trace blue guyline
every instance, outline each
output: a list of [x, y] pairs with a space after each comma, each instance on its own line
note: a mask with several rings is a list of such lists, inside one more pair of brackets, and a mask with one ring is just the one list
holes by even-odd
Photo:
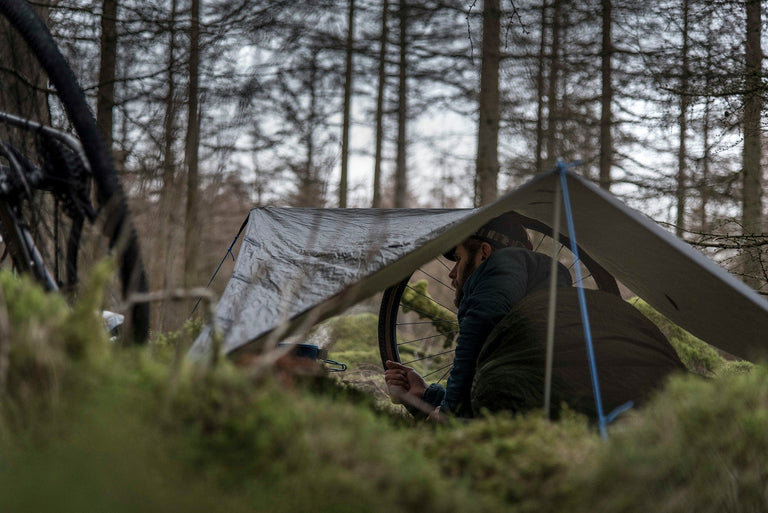
[[[604, 415], [594, 354], [591, 330], [588, 317], [586, 300], [583, 287], [579, 286], [577, 290], [581, 316], [586, 343], [591, 376], [600, 433], [603, 439], [607, 438], [607, 422]], [[578, 249], [565, 171], [569, 167], [581, 164], [578, 162], [568, 164], [558, 161], [556, 167], [560, 177], [567, 224], [571, 248], [575, 261], [579, 261]], [[580, 265], [575, 265], [576, 282], [581, 284], [582, 280]]]

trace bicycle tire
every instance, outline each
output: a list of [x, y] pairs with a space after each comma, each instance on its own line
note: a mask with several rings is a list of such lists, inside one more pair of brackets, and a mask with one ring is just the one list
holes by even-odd
[[[132, 223], [124, 192], [120, 184], [108, 149], [96, 121], [74, 74], [63, 56], [45, 24], [25, 0], [0, 0], [0, 14], [24, 43], [29, 53], [43, 71], [51, 84], [82, 149], [90, 172], [89, 178], [93, 181], [101, 235], [107, 240], [109, 250], [116, 254], [122, 299], [126, 299], [134, 292], [145, 292], [148, 288], [146, 275], [139, 248], [138, 236]], [[38, 264], [26, 259], [22, 256], [36, 251], [18, 234], [35, 228], [34, 219], [15, 219], [11, 216], [2, 215], [3, 239], [14, 257], [14, 267], [30, 273], [41, 281], [41, 271]], [[143, 342], [149, 337], [149, 304], [137, 302], [130, 310], [130, 323], [131, 331], [128, 335], [133, 342]], [[79, 228], [75, 219], [67, 243], [66, 263], [69, 282], [77, 279], [77, 255], [81, 250]], [[39, 239], [32, 241], [31, 245], [40, 245]]]
[[[434, 334], [418, 335], [416, 339], [404, 339], [399, 332], [403, 324], [428, 326], [433, 321], [415, 321], [403, 322], [401, 318], [407, 314], [403, 311], [402, 298], [407, 289], [413, 289], [411, 282], [414, 273], [384, 291], [380, 305], [378, 324], [378, 339], [381, 362], [386, 370], [385, 361], [390, 360], [409, 365], [416, 365], [419, 372], [428, 375], [440, 373], [437, 382], [442, 382], [447, 378], [451, 364], [446, 356], [452, 353], [452, 349], [439, 348], [434, 354], [442, 360], [431, 366], [422, 363], [434, 358], [425, 350], [415, 351], [410, 360], [406, 360], [401, 357], [401, 348], [416, 342], [427, 345], [426, 340], [435, 339], [444, 335], [435, 331]], [[598, 263], [591, 258], [583, 249], [579, 247], [579, 256], [580, 264], [589, 274], [589, 278], [594, 281], [593, 287], [616, 295], [620, 294], [615, 278]], [[525, 228], [539, 236], [541, 241], [551, 239], [552, 229], [545, 224], [532, 219], [523, 217], [522, 222]], [[569, 239], [561, 234], [560, 243], [563, 248], [571, 247]], [[458, 321], [455, 325], [456, 334], [458, 331]], [[437, 303], [443, 308], [443, 303]], [[425, 272], [420, 269], [416, 272]], [[439, 282], [446, 287], [445, 283]]]

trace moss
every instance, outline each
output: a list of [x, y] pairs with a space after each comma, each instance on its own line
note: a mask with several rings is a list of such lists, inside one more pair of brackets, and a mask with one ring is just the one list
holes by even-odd
[[7, 333], [1, 342], [7, 345], [0, 380], [4, 388], [0, 401], [0, 426], [6, 433], [24, 431], [38, 418], [53, 415], [61, 399], [61, 388], [68, 388], [70, 397], [86, 380], [79, 374], [81, 365], [94, 365], [103, 361], [108, 352], [108, 341], [99, 306], [103, 298], [103, 287], [111, 272], [111, 264], [107, 261], [97, 266], [88, 283], [71, 309], [60, 294], [46, 292], [26, 276], [18, 277], [8, 272], [0, 272], [0, 287], [5, 301], [0, 303], [2, 322]]
[[343, 315], [332, 318], [321, 325], [320, 330], [329, 329], [328, 339], [331, 341], [330, 346], [334, 352], [355, 351], [368, 351], [375, 353], [378, 343], [378, 317], [370, 313], [361, 313], [359, 314]]
[[477, 492], [488, 494], [505, 502], [507, 511], [548, 511], [556, 498], [574, 493], [569, 474], [578, 467], [598, 448], [599, 439], [584, 417], [566, 412], [558, 423], [547, 421], [541, 412], [533, 412], [527, 415], [514, 417], [507, 414], [492, 416], [449, 429], [438, 430], [436, 436], [419, 441], [426, 453], [439, 463], [445, 475], [464, 482]]
[[169, 426], [189, 462], [197, 469], [227, 488], [246, 490], [249, 496], [259, 497], [259, 510], [348, 511], [359, 509], [378, 511], [394, 509], [406, 511], [456, 511], [472, 505], [467, 489], [449, 491], [436, 466], [423, 455], [409, 450], [402, 443], [409, 438], [360, 402], [339, 399], [349, 398], [348, 394], [309, 393], [305, 388], [295, 389], [288, 388], [268, 375], [255, 383], [232, 369], [224, 367], [200, 378], [182, 382], [174, 398]]
[[738, 361], [725, 361], [723, 365], [717, 370], [717, 377], [729, 377], [735, 375], [749, 374], [755, 367], [753, 363], [746, 361], [740, 360]]
[[641, 299], [635, 298], [630, 302], [656, 325], [668, 339], [683, 363], [691, 371], [703, 375], [714, 375], [725, 365], [726, 360], [720, 356], [717, 350], [700, 339], [692, 335], [669, 320]]
[[[631, 411], [609, 427], [609, 439], [603, 442], [584, 418], [567, 413], [556, 424], [543, 419], [539, 411], [516, 417], [500, 415], [436, 426], [391, 415], [366, 393], [326, 376], [284, 380], [281, 374], [237, 367], [225, 361], [211, 369], [167, 356], [164, 347], [175, 351], [187, 333], [159, 337], [150, 347], [103, 351], [89, 346], [105, 341], [101, 332], [88, 339], [96, 295], [69, 309], [57, 296], [43, 293], [27, 281], [0, 274], [0, 284], [7, 300], [4, 306], [14, 336], [7, 375], [29, 384], [22, 398], [19, 387], [6, 387], [0, 412], [0, 503], [9, 511], [192, 511], [399, 511], [428, 512], [447, 511], [588, 512], [765, 511], [768, 476], [768, 368], [739, 362], [722, 362], [713, 378], [677, 376], [642, 409]], [[330, 322], [344, 336], [338, 341], [348, 352], [368, 350], [376, 357], [374, 316], [346, 316]], [[31, 368], [56, 385], [56, 399], [29, 374]]]
[[[361, 313], [334, 317], [325, 322], [315, 330], [315, 336], [324, 337], [328, 340], [326, 347], [328, 351], [328, 358], [346, 364], [352, 370], [366, 367], [381, 368], [381, 362], [378, 347], [378, 316], [368, 313]], [[318, 335], [318, 331], [325, 334]]]
[[643, 411], [630, 416], [622, 426], [613, 430], [608, 441], [590, 461], [574, 473], [574, 485], [580, 491], [558, 506], [564, 510], [608, 512], [683, 511], [709, 512], [728, 511], [764, 511], [766, 507], [766, 483], [768, 479], [768, 441], [764, 435], [768, 427], [768, 369], [759, 365], [752, 372], [709, 380], [692, 375], [675, 377], [666, 389]]
[[102, 314], [105, 289], [115, 269], [115, 264], [110, 258], [96, 263], [88, 274], [77, 300], [69, 311], [66, 319], [62, 326], [62, 336], [65, 341], [67, 351], [75, 360], [104, 361], [109, 351], [109, 337], [105, 327]]

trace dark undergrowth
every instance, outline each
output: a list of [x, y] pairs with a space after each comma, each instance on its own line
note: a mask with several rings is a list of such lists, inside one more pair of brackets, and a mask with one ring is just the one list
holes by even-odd
[[[8, 274], [0, 274], [0, 385], [0, 505], [8, 512], [325, 511], [410, 511], [665, 512], [766, 511], [768, 507], [768, 369], [737, 364], [712, 360], [707, 379], [693, 374], [675, 377], [644, 409], [628, 413], [609, 428], [609, 438], [603, 441], [583, 417], [570, 413], [554, 424], [536, 412], [518, 417], [503, 415], [439, 426], [413, 421], [350, 379], [284, 360], [278, 367], [258, 365], [236, 366], [225, 360], [214, 366], [179, 358], [195, 330], [158, 337], [146, 348], [120, 349], [107, 339], [98, 312], [102, 285], [110, 273], [107, 265], [94, 273], [91, 286], [74, 307]], [[371, 342], [363, 327], [376, 327], [369, 318], [336, 321], [342, 352], [362, 351], [354, 339]], [[362, 359], [360, 365], [376, 364], [374, 347], [371, 361]], [[346, 322], [356, 323], [344, 332]]]

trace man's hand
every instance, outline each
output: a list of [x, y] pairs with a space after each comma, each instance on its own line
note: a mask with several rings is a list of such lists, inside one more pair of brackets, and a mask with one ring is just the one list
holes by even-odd
[[448, 418], [445, 414], [440, 412], [440, 406], [438, 406], [430, 413], [427, 419], [428, 422], [433, 422], [437, 423], [442, 424], [447, 422]]
[[404, 401], [415, 404], [414, 400], [408, 401], [409, 397], [413, 399], [421, 400], [428, 386], [425, 380], [413, 369], [396, 362], [389, 360], [385, 362], [386, 369], [385, 372], [385, 380], [393, 403], [398, 404]]

